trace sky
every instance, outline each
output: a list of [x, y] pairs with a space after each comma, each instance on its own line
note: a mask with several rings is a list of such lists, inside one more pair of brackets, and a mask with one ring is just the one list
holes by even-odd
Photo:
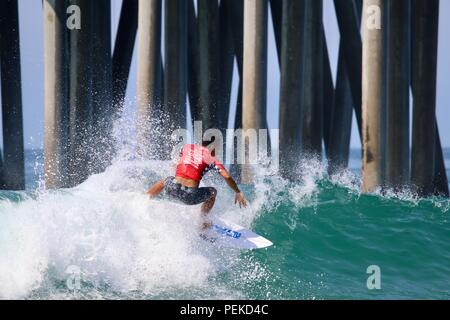
[[[24, 122], [24, 140], [26, 148], [43, 148], [44, 93], [43, 30], [42, 0], [19, 0], [19, 8], [21, 47], [22, 77], [22, 87]], [[437, 117], [443, 146], [450, 147], [450, 126], [447, 122], [450, 118], [450, 78], [449, 74], [450, 68], [450, 42], [447, 38], [450, 27], [450, 1], [441, 1], [438, 64], [437, 91]], [[269, 128], [278, 128], [279, 81], [280, 77], [272, 24], [269, 11], [268, 75], [267, 114]], [[340, 37], [335, 14], [333, 0], [324, 0], [324, 24], [333, 74], [335, 79], [337, 62], [337, 55]], [[130, 102], [130, 108], [134, 107], [136, 87], [136, 50], [135, 50], [127, 92], [127, 96]], [[112, 39], [114, 43], [122, 0], [112, 0]], [[230, 120], [234, 119], [237, 91], [238, 77], [236, 71], [233, 82]], [[351, 146], [355, 148], [361, 147], [354, 120], [351, 141]]]

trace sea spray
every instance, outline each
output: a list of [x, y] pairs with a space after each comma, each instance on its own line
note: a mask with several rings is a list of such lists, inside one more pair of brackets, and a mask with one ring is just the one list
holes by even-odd
[[[103, 288], [110, 292], [118, 292], [125, 296], [138, 290], [143, 296], [156, 297], [178, 291], [212, 286], [209, 279], [214, 279], [219, 271], [239, 260], [239, 252], [228, 251], [225, 256], [218, 253], [198, 236], [201, 224], [199, 206], [188, 207], [162, 199], [150, 200], [144, 193], [150, 181], [155, 181], [169, 174], [170, 165], [159, 161], [117, 161], [103, 173], [92, 176], [86, 181], [74, 189], [39, 192], [35, 199], [29, 198], [14, 204], [3, 200], [0, 219], [2, 228], [9, 231], [2, 234], [2, 271], [0, 280], [1, 296], [23, 298], [38, 291], [47, 292], [60, 296], [62, 291], [71, 296], [71, 292], [64, 286], [68, 268], [79, 267], [87, 297]], [[239, 216], [246, 216], [251, 220], [252, 209], [239, 211], [231, 206], [233, 199], [231, 193], [224, 192], [219, 197], [219, 204], [213, 213], [227, 215], [240, 221]]]

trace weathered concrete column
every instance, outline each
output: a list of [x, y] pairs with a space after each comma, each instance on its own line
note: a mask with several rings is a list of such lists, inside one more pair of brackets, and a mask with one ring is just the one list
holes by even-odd
[[322, 54], [323, 62], [323, 112], [322, 110], [323, 118], [323, 138], [325, 149], [325, 153], [328, 160], [330, 148], [330, 138], [332, 122], [334, 111], [334, 94], [335, 90], [333, 82], [333, 77], [331, 69], [331, 65], [329, 57], [328, 46], [326, 40], [325, 34], [325, 30], [322, 23], [321, 33], [323, 56]]
[[412, 150], [411, 177], [412, 182], [419, 190], [422, 195], [431, 195], [434, 190], [433, 182], [435, 171], [436, 121], [435, 122], [436, 94], [437, 54], [438, 40], [439, 6], [439, 0], [414, 0], [412, 3], [412, 75], [413, 97], [413, 127]]
[[410, 0], [386, 1], [387, 11], [387, 81], [386, 85], [387, 93], [387, 116], [386, 159], [386, 173], [385, 177], [387, 186], [396, 188], [406, 185], [409, 181], [409, 155], [410, 151], [409, 142], [409, 107], [410, 61]]
[[92, 111], [93, 99], [92, 90], [93, 72], [92, 63], [93, 41], [93, 8], [92, 1], [88, 0], [70, 0], [70, 4], [76, 5], [80, 8], [81, 18], [80, 29], [76, 29], [70, 30], [70, 138], [71, 143], [70, 162], [70, 175], [71, 185], [74, 186], [79, 184], [88, 178], [92, 170], [90, 163], [90, 155], [92, 147], [89, 139], [92, 128]]
[[154, 149], [152, 153], [151, 140], [157, 145], [158, 135], [158, 123], [162, 101], [161, 43], [161, 0], [139, 0], [138, 46], [137, 97], [137, 127], [138, 151], [140, 155], [146, 158], [155, 158]]
[[46, 188], [60, 188], [69, 186], [68, 174], [69, 138], [69, 117], [68, 94], [68, 30], [66, 25], [68, 1], [52, 0], [45, 0], [43, 3], [44, 15], [44, 67], [45, 98], [44, 107], [45, 112], [44, 135], [44, 164], [45, 184]]
[[234, 18], [231, 24], [231, 28], [233, 39], [233, 48], [234, 54], [236, 58], [236, 63], [238, 71], [239, 79], [239, 85], [237, 103], [235, 122], [235, 129], [242, 129], [242, 92], [243, 88], [244, 68], [244, 61], [243, 54], [244, 48], [243, 37], [244, 25], [243, 27], [244, 17], [244, 2], [240, 0], [229, 0], [229, 4], [227, 7], [229, 16]]
[[[238, 155], [236, 151], [236, 147], [235, 146], [239, 144], [239, 141], [235, 141], [234, 137], [232, 142], [233, 154], [233, 159], [231, 159], [232, 163], [230, 166], [230, 173], [237, 183], [242, 183], [241, 175], [242, 177], [242, 168], [238, 160]], [[236, 110], [235, 119], [235, 127], [234, 125], [235, 132], [242, 129], [242, 96], [243, 84], [241, 80], [239, 80], [238, 93]]]
[[235, 16], [230, 14], [229, 7], [232, 5], [230, 0], [225, 0], [220, 2], [219, 11], [219, 31], [221, 42], [220, 40], [219, 65], [219, 83], [220, 81], [218, 96], [217, 126], [223, 131], [225, 138], [225, 130], [228, 124], [228, 118], [230, 107], [234, 60], [235, 56], [234, 51], [234, 43], [232, 26], [235, 22]]
[[197, 120], [201, 120], [203, 124], [203, 130], [216, 127], [217, 120], [218, 100], [219, 87], [220, 83], [219, 74], [219, 28], [219, 6], [217, 0], [198, 0], [198, 25], [200, 70], [199, 71], [199, 105], [200, 109], [195, 116]]
[[[187, 73], [187, 35], [188, 25], [187, 21], [188, 7], [188, 2], [184, 0], [165, 0], [165, 38], [164, 81], [164, 104], [163, 108], [164, 114], [168, 120], [164, 125], [167, 137], [165, 137], [166, 141], [170, 141], [170, 136], [173, 130], [186, 127], [186, 107]], [[161, 153], [163, 158], [169, 158], [173, 146], [169, 146]]]
[[199, 119], [200, 105], [200, 78], [199, 74], [200, 66], [199, 40], [198, 27], [198, 19], [195, 10], [194, 0], [189, 0], [188, 3], [188, 92], [190, 109], [192, 117], [192, 124]]
[[[233, 38], [233, 46], [239, 77], [239, 83], [237, 100], [236, 104], [235, 125], [235, 130], [242, 129], [242, 112], [243, 78], [243, 21], [244, 17], [243, 16], [244, 2], [240, 0], [230, 0], [228, 8], [230, 16], [234, 17], [233, 22], [231, 26]], [[230, 172], [237, 182], [241, 182], [241, 166], [237, 162], [237, 155], [235, 151], [233, 162], [230, 167]], [[231, 147], [235, 148], [235, 141]]]
[[112, 97], [112, 65], [111, 42], [111, 0], [97, 0], [93, 2], [93, 12], [95, 23], [94, 32], [92, 36], [93, 46], [93, 65], [95, 69], [93, 73], [93, 120], [95, 126], [106, 125], [101, 122], [110, 122]]
[[360, 30], [361, 21], [359, 12], [361, 11], [361, 0], [334, 0], [339, 29], [345, 57], [347, 64], [347, 71], [351, 89], [352, 98], [354, 102], [355, 114], [361, 139], [362, 140], [361, 120], [362, 116], [361, 106], [362, 96], [362, 83], [361, 79], [362, 71], [362, 46]]
[[381, 177], [381, 167], [382, 163], [381, 154], [381, 127], [382, 111], [383, 47], [383, 33], [381, 24], [383, 8], [383, 0], [364, 0], [363, 5], [363, 34], [362, 81], [362, 117], [363, 139], [362, 180], [362, 192], [372, 192], [382, 184]]
[[283, 0], [270, 0], [270, 5], [272, 21], [274, 30], [275, 42], [277, 50], [277, 56], [280, 68], [281, 69], [282, 34], [283, 8]]
[[[259, 129], [267, 129], [266, 111], [267, 87], [267, 26], [268, 4], [267, 0], [247, 0], [244, 4], [244, 37], [243, 58], [244, 62], [243, 71], [243, 130], [255, 129], [257, 134]], [[246, 164], [242, 166], [242, 183], [250, 183], [253, 179], [251, 164], [246, 160]], [[246, 146], [246, 158], [250, 153]], [[248, 159], [253, 161], [256, 159]]]
[[333, 112], [332, 115], [332, 122], [330, 131], [329, 152], [329, 173], [332, 174], [337, 172], [340, 170], [347, 168], [349, 159], [350, 145], [352, 125], [353, 109], [353, 101], [351, 91], [343, 49], [342, 40], [341, 42], [338, 58], [338, 64], [336, 86]]
[[244, 18], [243, 13], [244, 15], [244, 2], [240, 0], [229, 0], [230, 5], [227, 7], [229, 11], [229, 16], [235, 17], [231, 26], [233, 38], [233, 43], [234, 53], [236, 57], [236, 62], [239, 73], [241, 80], [243, 80], [243, 34], [244, 28], [243, 24]]
[[296, 178], [298, 174], [295, 169], [301, 155], [301, 142], [302, 106], [301, 91], [303, 84], [302, 77], [304, 65], [304, 58], [302, 49], [303, 37], [303, 29], [305, 18], [305, 1], [291, 0], [285, 0], [283, 3], [283, 21], [282, 25], [281, 69], [280, 100], [280, 113], [279, 124], [280, 134], [279, 138], [280, 158], [280, 171], [283, 177], [290, 179]]
[[3, 186], [0, 188], [3, 188], [4, 184], [4, 171], [3, 173], [4, 169], [3, 158], [2, 152], [0, 152], [0, 186]]
[[0, 188], [11, 190], [25, 190], [24, 156], [23, 125], [21, 83], [20, 48], [18, 4], [17, 0], [2, 0], [0, 3], [0, 45], [1, 79], [2, 108], [4, 157], [3, 170], [3, 186]]
[[96, 69], [93, 71], [92, 88], [93, 103], [92, 110], [92, 134], [90, 138], [92, 147], [91, 154], [92, 169], [95, 174], [104, 171], [111, 163], [114, 153], [114, 139], [112, 135], [113, 128], [114, 114], [112, 91], [112, 71], [111, 42], [111, 0], [97, 0], [92, 2], [95, 22], [94, 32], [92, 36], [93, 45], [92, 60], [92, 67]]
[[450, 192], [449, 191], [448, 179], [445, 166], [445, 159], [444, 159], [442, 147], [437, 122], [436, 123], [436, 143], [435, 156], [436, 160], [435, 169], [435, 175], [433, 184], [435, 189], [434, 194], [440, 196], [449, 197]]
[[302, 136], [302, 153], [317, 156], [321, 159], [322, 153], [323, 115], [324, 84], [323, 79], [323, 40], [321, 36], [323, 8], [322, 4], [322, 0], [305, 0], [305, 14], [304, 29], [303, 50], [304, 58], [302, 99], [303, 109], [302, 126], [301, 124]]
[[112, 67], [113, 85], [113, 101], [115, 106], [114, 110], [114, 114], [116, 117], [120, 115], [123, 107], [132, 59], [135, 44], [138, 20], [138, 0], [127, 0], [122, 3], [121, 11], [113, 55]]
[[[341, 37], [338, 56], [338, 63], [335, 94], [333, 103], [332, 122], [330, 130], [329, 143], [329, 164], [328, 171], [331, 174], [348, 167], [349, 156], [352, 125], [353, 110], [359, 109], [359, 119], [361, 119], [361, 101], [354, 103], [352, 92], [352, 88], [350, 83], [348, 62], [346, 56], [346, 42]], [[359, 30], [360, 26], [362, 6], [361, 1], [357, 1], [352, 4], [351, 8], [354, 13], [352, 21], [357, 24], [355, 29]], [[361, 43], [359, 34], [354, 41]], [[361, 86], [361, 79], [359, 82], [359, 89]], [[360, 121], [358, 121], [358, 126], [361, 126]]]

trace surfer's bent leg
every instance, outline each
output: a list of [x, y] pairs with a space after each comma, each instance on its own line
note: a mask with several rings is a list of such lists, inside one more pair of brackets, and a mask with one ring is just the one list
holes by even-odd
[[214, 206], [217, 193], [217, 191], [215, 188], [211, 187], [209, 187], [209, 193], [210, 195], [208, 199], [203, 203], [201, 208], [201, 212], [203, 215], [207, 215], [211, 210], [213, 207]]
[[181, 201], [188, 205], [195, 205], [202, 204], [201, 210], [202, 214], [206, 215], [206, 214], [210, 212], [214, 204], [217, 193], [216, 189], [212, 187], [202, 187], [200, 188], [182, 188], [182, 192], [178, 195]]

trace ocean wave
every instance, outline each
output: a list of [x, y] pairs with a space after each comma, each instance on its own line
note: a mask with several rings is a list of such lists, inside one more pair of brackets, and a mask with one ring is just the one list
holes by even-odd
[[17, 192], [1, 191], [0, 196], [0, 298], [45, 299], [130, 299], [204, 299], [208, 298], [227, 299], [284, 299], [372, 298], [374, 294], [365, 288], [366, 268], [372, 264], [380, 265], [388, 288], [382, 297], [413, 298], [435, 297], [444, 299], [450, 270], [450, 222], [448, 216], [450, 201], [444, 198], [421, 199], [408, 188], [400, 191], [385, 190], [369, 195], [360, 192], [358, 176], [350, 169], [328, 176], [326, 165], [312, 157], [301, 160], [295, 171], [299, 178], [294, 184], [276, 174], [266, 175], [266, 168], [257, 169], [254, 185], [242, 187], [250, 202], [249, 208], [241, 210], [235, 206], [232, 192], [227, 189], [225, 183], [208, 175], [202, 183], [215, 186], [219, 191], [213, 214], [247, 227], [272, 240], [274, 246], [268, 249], [244, 252], [227, 249], [218, 249], [198, 237], [201, 220], [198, 206], [186, 207], [161, 198], [151, 201], [144, 192], [152, 183], [171, 174], [171, 163], [162, 161], [142, 161], [134, 155], [131, 133], [121, 135], [120, 150], [112, 165], [105, 172], [93, 175], [76, 188], [61, 190], [46, 190], [41, 187], [33, 192]]

